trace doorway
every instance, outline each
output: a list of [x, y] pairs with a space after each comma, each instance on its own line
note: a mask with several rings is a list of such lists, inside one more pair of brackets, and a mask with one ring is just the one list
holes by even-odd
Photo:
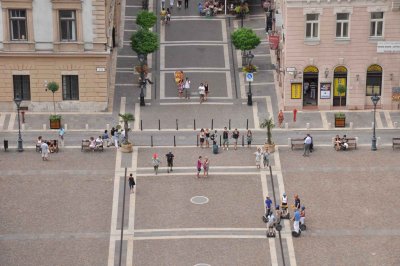
[[317, 106], [318, 104], [318, 79], [319, 71], [317, 67], [313, 66], [309, 66], [304, 69], [303, 74], [303, 106]]
[[[334, 69], [333, 93], [333, 106], [346, 106], [347, 84], [347, 68], [343, 66], [339, 66]], [[345, 91], [341, 93], [339, 93], [340, 89], [339, 90], [340, 86], [343, 91], [343, 87]]]

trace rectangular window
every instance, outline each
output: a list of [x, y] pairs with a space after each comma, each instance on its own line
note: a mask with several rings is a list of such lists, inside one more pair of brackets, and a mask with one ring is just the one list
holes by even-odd
[[319, 28], [318, 30], [319, 24], [319, 14], [307, 14], [306, 17], [306, 39], [317, 39], [319, 36]]
[[60, 37], [61, 41], [76, 41], [76, 12], [72, 10], [61, 10], [59, 11], [60, 23]]
[[14, 99], [18, 97], [17, 96], [22, 98], [22, 100], [29, 100], [31, 99], [30, 90], [30, 76], [28, 75], [13, 75], [13, 81], [14, 95]]
[[10, 37], [12, 41], [26, 41], [27, 39], [27, 27], [26, 10], [9, 10], [10, 28]]
[[349, 36], [349, 13], [337, 13], [336, 16], [337, 21], [336, 24], [336, 38], [348, 38]]
[[62, 78], [62, 88], [63, 100], [79, 100], [79, 92], [78, 75], [63, 75]]
[[370, 32], [370, 37], [382, 37], [383, 35], [383, 21], [384, 23], [383, 17], [384, 13], [382, 12], [373, 12], [371, 13]]

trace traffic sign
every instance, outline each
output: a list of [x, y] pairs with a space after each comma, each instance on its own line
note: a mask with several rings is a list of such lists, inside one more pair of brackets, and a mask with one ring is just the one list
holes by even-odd
[[253, 82], [254, 78], [254, 77], [253, 73], [246, 73], [246, 81], [249, 82]]

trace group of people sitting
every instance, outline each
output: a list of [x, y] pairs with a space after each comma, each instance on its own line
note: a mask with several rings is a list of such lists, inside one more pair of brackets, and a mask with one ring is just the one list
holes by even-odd
[[90, 141], [89, 148], [94, 151], [94, 150], [98, 149], [102, 149], [103, 147], [103, 140], [102, 136], [98, 136], [95, 140], [94, 137], [90, 137]]
[[199, 15], [202, 16], [214, 16], [218, 14], [218, 13], [222, 13], [224, 9], [224, 4], [220, 1], [208, 0], [203, 3], [205, 4], [199, 3], [198, 6]]
[[42, 145], [45, 144], [47, 145], [48, 149], [49, 152], [51, 153], [58, 152], [58, 141], [56, 140], [43, 140], [42, 136], [40, 136], [37, 138], [36, 151], [41, 152], [42, 152]]
[[347, 142], [348, 142], [347, 136], [345, 135], [343, 135], [343, 139], [342, 137], [341, 139], [339, 135], [336, 135], [335, 139], [334, 137], [334, 143], [336, 151], [343, 150], [347, 150], [349, 146]]

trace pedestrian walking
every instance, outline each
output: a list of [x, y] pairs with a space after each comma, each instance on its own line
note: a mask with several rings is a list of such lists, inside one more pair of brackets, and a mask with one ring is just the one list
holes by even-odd
[[205, 157], [204, 161], [203, 162], [204, 176], [207, 177], [208, 177], [209, 165], [209, 161], [208, 157]]
[[278, 114], [278, 125], [281, 129], [284, 119], [284, 115], [281, 109]]
[[47, 142], [43, 141], [41, 145], [41, 153], [42, 159], [43, 161], [47, 161], [48, 160], [49, 148], [49, 144]]
[[163, 26], [166, 22], [166, 18], [167, 12], [163, 7], [160, 13], [161, 23]]
[[184, 88], [184, 84], [183, 80], [180, 80], [178, 83], [178, 94], [179, 98], [182, 98], [183, 96]]
[[161, 8], [164, 9], [165, 7], [165, 0], [161, 0]]
[[191, 92], [190, 89], [190, 83], [191, 83], [188, 77], [186, 77], [186, 80], [184, 82], [185, 98], [186, 99], [190, 99]]
[[111, 141], [111, 145], [114, 145], [114, 139], [115, 131], [115, 127], [112, 127], [111, 131], [110, 129]]
[[311, 143], [312, 143], [312, 138], [311, 140], [310, 134], [307, 134], [307, 135], [304, 141], [304, 151], [303, 156], [309, 156]]
[[205, 92], [205, 99], [203, 100], [207, 101], [208, 100], [209, 88], [209, 87], [207, 80], [204, 84]]
[[247, 147], [249, 148], [251, 147], [252, 139], [253, 139], [252, 132], [251, 130], [248, 130], [246, 134], [247, 143]]
[[203, 101], [204, 103], [205, 95], [205, 88], [203, 84], [204, 83], [200, 83], [200, 85], [198, 89], [199, 94], [200, 98], [200, 105]]
[[58, 135], [59, 133], [59, 139], [60, 137], [62, 147], [64, 147], [64, 140], [65, 130], [62, 126], [59, 130]]
[[208, 128], [206, 128], [205, 133], [205, 140], [206, 148], [210, 148], [209, 147], [210, 133]]
[[171, 20], [171, 12], [169, 8], [167, 8], [166, 13], [167, 13], [166, 16], [166, 24], [170, 24], [169, 23]]
[[255, 158], [256, 166], [259, 170], [260, 168], [261, 161], [262, 157], [262, 153], [260, 148], [258, 148], [255, 154]]
[[161, 163], [161, 162], [158, 157], [158, 154], [156, 153], [154, 153], [152, 158], [152, 162], [154, 169], [155, 174], [157, 175], [158, 173], [159, 166]]
[[271, 212], [272, 205], [272, 201], [269, 196], [266, 196], [265, 204], [266, 208], [266, 216], [268, 216]]
[[182, 0], [178, 0], [177, 6], [180, 10], [182, 5]]
[[119, 148], [119, 138], [120, 134], [117, 128], [114, 133], [114, 144], [117, 149]]
[[133, 193], [134, 193], [134, 191], [135, 181], [133, 176], [132, 173], [131, 173], [129, 177], [129, 182], [130, 192]]
[[168, 174], [171, 170], [171, 172], [173, 171], [172, 167], [173, 167], [174, 154], [170, 151], [167, 155], [166, 153], [167, 163], [167, 172]]
[[173, 8], [174, 4], [174, 0], [169, 0], [171, 11]]
[[203, 148], [205, 139], [205, 133], [203, 127], [200, 131], [199, 136], [200, 143], [200, 147]]
[[199, 156], [197, 163], [197, 178], [201, 177], [199, 175], [201, 171], [202, 167], [202, 156]]
[[213, 142], [213, 145], [217, 145], [218, 137], [218, 133], [216, 129], [214, 132], [210, 137], [210, 138]]
[[235, 129], [232, 133], [232, 137], [234, 140], [234, 150], [238, 149], [237, 148], [237, 145], [239, 137], [239, 132], [236, 127]]
[[267, 147], [263, 153], [263, 162], [264, 168], [267, 167], [269, 167], [270, 160], [269, 159], [270, 154], [268, 149]]
[[229, 132], [227, 128], [228, 127], [224, 127], [223, 136], [222, 135], [223, 141], [223, 148], [225, 151], [225, 147], [227, 151], [229, 148]]
[[189, 0], [185, 0], [185, 9], [189, 7]]
[[108, 148], [110, 145], [110, 138], [108, 134], [108, 130], [105, 130], [102, 136], [103, 141], [105, 141], [107, 145]]

